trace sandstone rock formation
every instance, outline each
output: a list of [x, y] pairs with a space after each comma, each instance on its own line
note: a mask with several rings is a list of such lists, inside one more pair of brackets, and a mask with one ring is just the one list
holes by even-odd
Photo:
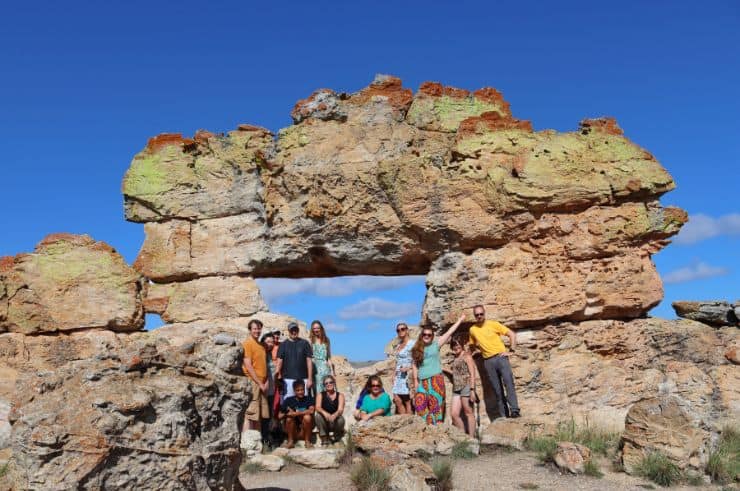
[[661, 207], [655, 199], [674, 187], [671, 177], [649, 153], [628, 141], [613, 119], [584, 120], [577, 132], [534, 131], [528, 122], [515, 119], [502, 95], [490, 87], [473, 93], [428, 82], [414, 95], [394, 77], [379, 76], [370, 86], [354, 94], [339, 94], [324, 88], [296, 105], [292, 113], [294, 124], [273, 136], [266, 130], [245, 124], [223, 136], [200, 130], [192, 139], [166, 133], [152, 139], [134, 159], [123, 182], [127, 219], [145, 223], [146, 240], [134, 267], [159, 284], [217, 275], [286, 276], [331, 276], [341, 274], [430, 274], [424, 319], [439, 325], [450, 324], [445, 314], [452, 307], [478, 300], [517, 326], [561, 320], [639, 317], [657, 303], [662, 295], [661, 284], [650, 258], [687, 219], [683, 210]]
[[142, 292], [145, 288], [143, 278], [126, 264], [125, 260], [110, 246], [86, 236], [66, 234], [54, 234], [48, 236], [38, 244], [33, 253], [0, 258], [0, 332], [6, 331], [32, 334], [90, 328], [103, 328], [119, 331], [140, 330], [143, 326]]
[[165, 328], [149, 333], [118, 334], [102, 330], [47, 337], [7, 334], [0, 336], [0, 345], [7, 371], [12, 372], [16, 380], [11, 412], [13, 457], [10, 472], [16, 489], [233, 489], [241, 457], [238, 448], [242, 415], [248, 399], [248, 381], [240, 374], [241, 346], [216, 345], [209, 337], [194, 333], [187, 339], [172, 341]]
[[[144, 224], [146, 238], [132, 270], [112, 248], [85, 236], [49, 235], [34, 252], [0, 260], [0, 441], [11, 441], [11, 475], [18, 489], [50, 488], [231, 489], [238, 486], [240, 428], [250, 383], [240, 373], [241, 347], [249, 318], [260, 318], [269, 330], [286, 330], [290, 317], [268, 312], [253, 278], [327, 276], [346, 274], [428, 274], [423, 320], [444, 330], [460, 309], [483, 303], [489, 314], [518, 329], [521, 349], [512, 360], [521, 404], [533, 427], [543, 427], [571, 417], [621, 429], [629, 412], [625, 463], [641, 448], [673, 448], [643, 437], [641, 422], [661, 428], [644, 401], [672, 400], [698, 435], [690, 453], [673, 456], [702, 462], [707, 440], [726, 420], [740, 415], [736, 328], [642, 318], [662, 298], [662, 286], [651, 259], [687, 221], [684, 210], [661, 206], [657, 198], [674, 187], [672, 179], [650, 153], [630, 142], [612, 118], [583, 120], [576, 132], [535, 131], [530, 122], [516, 119], [500, 93], [490, 87], [473, 92], [425, 82], [415, 95], [395, 77], [378, 76], [369, 86], [351, 95], [324, 89], [297, 103], [291, 114], [294, 124], [276, 133], [246, 124], [224, 135], [200, 130], [191, 139], [168, 133], [153, 138], [133, 160], [123, 182], [126, 219]], [[449, 453], [457, 441], [478, 445], [456, 428], [425, 426], [418, 418], [395, 416], [359, 426], [355, 434], [360, 448], [391, 464], [398, 481], [422, 487], [429, 469], [414, 473], [407, 460], [420, 453]], [[348, 414], [368, 375], [378, 373], [389, 388], [394, 360], [354, 371], [346, 360], [334, 357], [340, 389], [349, 395]], [[482, 432], [490, 442], [521, 442], [521, 432], [497, 422]], [[477, 389], [487, 397], [480, 407], [483, 426], [494, 416], [491, 390], [485, 381]], [[140, 332], [145, 312], [159, 314], [169, 325], [151, 332]], [[325, 453], [322, 465], [335, 466], [339, 455]]]
[[740, 304], [740, 300], [734, 304], [723, 301], [706, 301], [702, 302], [690, 301], [678, 301], [672, 303], [673, 308], [678, 316], [717, 326], [736, 325], [740, 325], [740, 319], [737, 314]]

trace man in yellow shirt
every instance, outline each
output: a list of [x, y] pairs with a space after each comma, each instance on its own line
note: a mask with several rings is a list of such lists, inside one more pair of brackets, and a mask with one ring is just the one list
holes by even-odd
[[[487, 376], [496, 396], [499, 415], [514, 418], [520, 417], [520, 411], [515, 390], [513, 375], [508, 358], [514, 354], [516, 347], [516, 335], [514, 331], [507, 328], [499, 322], [485, 319], [485, 308], [481, 305], [476, 305], [473, 309], [475, 321], [469, 332], [470, 344], [479, 349], [484, 360], [484, 365]], [[507, 335], [510, 340], [510, 349], [508, 352], [500, 336]], [[504, 384], [506, 391], [506, 401], [508, 405], [504, 403], [504, 395], [503, 388]]]

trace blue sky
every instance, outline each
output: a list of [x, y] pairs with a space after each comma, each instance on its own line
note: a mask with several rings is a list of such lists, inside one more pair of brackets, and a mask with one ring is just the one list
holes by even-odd
[[[736, 1], [654, 1], [610, 2], [396, 2], [392, 3], [324, 2], [170, 2], [17, 2], [5, 6], [0, 21], [0, 187], [4, 204], [0, 219], [0, 256], [30, 251], [45, 234], [61, 231], [87, 233], [116, 247], [131, 262], [143, 241], [143, 225], [124, 222], [120, 181], [131, 159], [152, 135], [162, 132], [227, 131], [245, 122], [276, 129], [290, 124], [289, 112], [295, 102], [321, 86], [352, 92], [368, 84], [376, 73], [395, 74], [414, 90], [426, 79], [470, 89], [493, 85], [504, 93], [516, 117], [532, 120], [535, 129], [573, 130], [582, 117], [615, 116], [629, 138], [651, 151], [673, 175], [679, 188], [663, 197], [662, 203], [680, 205], [695, 219], [681, 239], [653, 258], [666, 282], [666, 299], [653, 313], [671, 318], [670, 301], [678, 299], [739, 299], [740, 206], [737, 199], [740, 150], [740, 4]], [[372, 290], [343, 279], [334, 284], [300, 283], [291, 296], [276, 282], [269, 286], [272, 310], [289, 312], [307, 321], [317, 317], [333, 324], [334, 349], [356, 359], [379, 358], [397, 318], [387, 318], [389, 311], [410, 322], [417, 320], [424, 292], [422, 279], [395, 282], [374, 281]], [[320, 296], [330, 290], [350, 293], [342, 296]]]

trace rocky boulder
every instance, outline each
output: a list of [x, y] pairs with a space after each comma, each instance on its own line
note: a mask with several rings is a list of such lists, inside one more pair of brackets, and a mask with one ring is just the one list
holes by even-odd
[[204, 489], [234, 489], [241, 457], [239, 450], [240, 427], [249, 392], [248, 381], [240, 373], [241, 347], [214, 344], [209, 337], [195, 333], [184, 339], [167, 338], [165, 327], [151, 333], [119, 334], [108, 331], [89, 331], [44, 338], [10, 334], [0, 335], [0, 347], [12, 357], [4, 358], [16, 378], [11, 399], [11, 445], [13, 456], [9, 472], [16, 489], [109, 489], [113, 488]]
[[686, 409], [689, 404], [680, 397], [672, 396], [650, 398], [639, 402], [630, 408], [625, 421], [625, 431], [622, 438], [622, 461], [627, 472], [632, 473], [646, 455], [652, 452], [658, 452], [666, 456], [680, 467], [703, 468], [707, 461], [710, 434], [705, 428], [705, 422], [698, 419]]
[[737, 314], [737, 310], [740, 306], [740, 302], [733, 304], [723, 301], [706, 301], [702, 302], [694, 301], [678, 301], [672, 303], [673, 308], [678, 316], [712, 325], [723, 326], [732, 326], [740, 324], [740, 321]]
[[572, 474], [583, 474], [585, 470], [585, 465], [591, 460], [591, 451], [586, 447], [578, 443], [566, 442], [558, 442], [554, 457], [554, 461], [558, 468]]
[[476, 454], [480, 451], [478, 442], [456, 428], [448, 425], [427, 425], [420, 417], [413, 415], [393, 415], [355, 424], [352, 428], [352, 436], [356, 446], [364, 452], [371, 453], [377, 450], [383, 450], [401, 453], [410, 456], [420, 456], [437, 454], [444, 455], [449, 455], [457, 444], [467, 445], [469, 450]]
[[499, 418], [493, 421], [482, 430], [480, 436], [480, 441], [481, 445], [493, 445], [511, 448], [518, 450], [524, 450], [526, 441], [529, 436], [539, 434], [549, 434], [554, 430], [555, 426], [552, 422], [549, 423], [527, 416], [519, 418]]
[[371, 461], [388, 472], [390, 476], [390, 481], [388, 484], [388, 489], [394, 491], [427, 491], [433, 488], [427, 483], [436, 481], [433, 470], [429, 464], [419, 458], [411, 457], [404, 453], [400, 452], [379, 449], [373, 452], [370, 456]]
[[93, 328], [129, 331], [142, 329], [144, 322], [142, 295], [145, 285], [141, 275], [128, 266], [123, 258], [113, 248], [86, 235], [54, 234], [48, 236], [37, 245], [33, 253], [0, 258], [0, 332], [6, 331], [32, 334]]
[[292, 449], [282, 448], [277, 448], [271, 455], [290, 460], [305, 467], [316, 469], [329, 469], [339, 467], [340, 459], [344, 453], [343, 449], [329, 448], [305, 448], [297, 447]]

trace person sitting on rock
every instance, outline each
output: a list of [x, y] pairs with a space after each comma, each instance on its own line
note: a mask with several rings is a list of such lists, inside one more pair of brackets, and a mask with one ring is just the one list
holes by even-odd
[[[469, 333], [470, 345], [479, 349], [483, 359], [483, 364], [489, 381], [494, 390], [497, 401], [497, 405], [499, 416], [505, 416], [513, 418], [519, 418], [520, 414], [515, 388], [512, 370], [508, 358], [515, 353], [517, 342], [516, 333], [499, 322], [485, 319], [485, 308], [481, 305], [477, 305], [472, 308], [476, 321], [471, 327]], [[504, 334], [510, 338], [510, 347], [508, 352], [501, 338]], [[503, 385], [506, 389], [506, 398], [504, 398]]]
[[338, 392], [334, 377], [329, 375], [323, 378], [322, 383], [324, 390], [317, 395], [316, 406], [315, 419], [322, 445], [326, 445], [330, 443], [330, 433], [333, 433], [334, 441], [341, 439], [345, 425], [345, 421], [342, 414], [344, 410], [345, 400], [344, 394]]
[[[360, 420], [361, 413], [360, 412], [364, 399], [371, 391], [370, 385], [373, 379], [368, 378], [365, 385], [360, 392], [358, 399], [355, 405], [355, 410], [353, 415], [356, 420]], [[385, 392], [385, 390], [381, 388], [381, 392]]]
[[458, 328], [465, 318], [463, 313], [458, 320], [435, 342], [434, 337], [435, 333], [433, 328], [429, 326], [423, 327], [420, 335], [412, 349], [412, 357], [413, 361], [412, 370], [415, 390], [414, 399], [415, 413], [425, 419], [427, 424], [434, 425], [443, 423], [445, 414], [445, 384], [440, 357], [440, 347], [445, 344]]
[[[451, 348], [455, 357], [452, 363], [450, 372], [451, 372], [453, 383], [453, 396], [451, 410], [451, 414], [454, 425], [465, 432], [465, 424], [467, 424], [467, 432], [471, 437], [475, 437], [475, 417], [471, 406], [471, 402], [475, 402], [476, 395], [475, 390], [475, 379], [476, 369], [471, 355], [464, 349], [463, 342], [459, 335], [454, 337], [451, 342]], [[460, 415], [461, 409], [466, 421], [464, 422]]]
[[391, 414], [391, 397], [384, 391], [381, 377], [374, 375], [368, 379], [366, 386], [371, 390], [365, 396], [360, 407], [355, 416], [359, 421], [368, 421], [379, 416], [387, 416]]
[[293, 448], [297, 439], [299, 427], [301, 430], [302, 436], [305, 442], [306, 449], [313, 446], [310, 440], [314, 425], [315, 402], [311, 396], [306, 394], [306, 386], [303, 380], [298, 379], [292, 382], [292, 391], [295, 395], [286, 398], [281, 407], [279, 415], [279, 419], [284, 420], [285, 431], [288, 436], [286, 444], [286, 448]]

